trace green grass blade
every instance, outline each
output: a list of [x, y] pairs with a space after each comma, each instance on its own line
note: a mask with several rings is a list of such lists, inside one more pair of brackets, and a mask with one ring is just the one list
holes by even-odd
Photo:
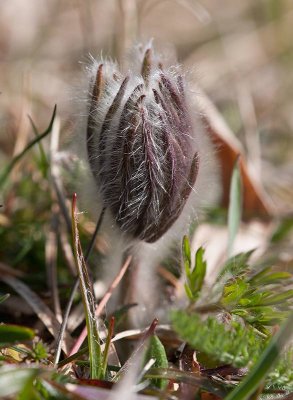
[[228, 256], [230, 257], [232, 253], [233, 249], [233, 245], [238, 231], [241, 219], [242, 213], [242, 189], [240, 169], [239, 162], [239, 156], [235, 163], [232, 174], [230, 189], [229, 201], [228, 218]]
[[[38, 144], [38, 145], [40, 153], [40, 160], [38, 161], [39, 167], [39, 168], [41, 171], [44, 178], [47, 178], [47, 176], [49, 165], [50, 165], [43, 146], [41, 141], [39, 139]], [[36, 138], [37, 138], [41, 135], [40, 134], [34, 122], [30, 116], [29, 115], [29, 119], [34, 133]]]
[[111, 343], [111, 339], [113, 335], [114, 331], [114, 328], [115, 318], [112, 316], [110, 320], [107, 338], [106, 339], [105, 348], [103, 354], [103, 359], [102, 364], [103, 374], [104, 378], [106, 376], [107, 366], [109, 351]]
[[10, 297], [10, 294], [9, 293], [1, 296], [0, 297], [0, 304], [5, 301]]
[[191, 253], [189, 240], [187, 236], [185, 236], [183, 237], [182, 248], [182, 253], [183, 261], [185, 269], [186, 276], [189, 277], [191, 272]]
[[285, 323], [284, 323], [279, 331], [271, 340], [261, 356], [250, 372], [242, 382], [227, 396], [225, 400], [245, 400], [249, 398], [258, 388], [262, 383], [268, 373], [280, 355], [282, 349], [289, 340], [293, 332], [292, 328], [293, 326], [293, 311]]
[[76, 206], [76, 194], [74, 194], [72, 204], [72, 220], [73, 242], [74, 253], [79, 279], [82, 298], [85, 314], [88, 337], [88, 342], [90, 366], [90, 375], [92, 379], [103, 379], [103, 365], [101, 351], [100, 341], [95, 316], [95, 305], [93, 289], [92, 288], [83, 255], [79, 238], [79, 234], [77, 225]]
[[68, 357], [59, 362], [58, 361], [57, 367], [60, 368], [76, 360], [81, 356], [87, 353], [88, 353], [88, 346], [84, 346], [82, 349]]
[[50, 133], [55, 119], [57, 107], [55, 104], [52, 116], [49, 124], [47, 128], [44, 132], [39, 135], [28, 144], [23, 151], [22, 151], [12, 159], [12, 161], [5, 167], [3, 169], [0, 173], [0, 187], [2, 187], [3, 186], [12, 170], [15, 166], [26, 153], [28, 151], [37, 143]]

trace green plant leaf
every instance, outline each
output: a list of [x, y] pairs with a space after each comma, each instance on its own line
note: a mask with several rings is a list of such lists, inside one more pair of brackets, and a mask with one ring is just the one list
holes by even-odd
[[[164, 347], [159, 338], [155, 335], [154, 335], [150, 338], [149, 345], [149, 346], [145, 355], [145, 360], [144, 364], [150, 360], [154, 358], [155, 362], [153, 366], [155, 368], [168, 368], [168, 362], [166, 352]], [[151, 379], [152, 384], [157, 387], [161, 389], [163, 389], [167, 386], [168, 382], [166, 379], [158, 378], [156, 379]]]
[[192, 292], [188, 284], [186, 282], [184, 285], [185, 292], [187, 296], [191, 302], [194, 300], [194, 297]]
[[39, 341], [33, 344], [33, 348], [30, 354], [32, 358], [36, 361], [42, 361], [48, 358], [48, 352], [46, 346], [42, 341]]
[[33, 376], [32, 378], [28, 380], [24, 386], [20, 391], [18, 394], [17, 399], [18, 400], [39, 400], [41, 399], [40, 395], [34, 386], [34, 382], [35, 378]]
[[228, 279], [232, 277], [238, 275], [241, 273], [245, 273], [248, 269], [248, 262], [254, 250], [250, 250], [250, 251], [244, 253], [240, 253], [228, 259], [221, 270], [217, 278], [217, 282], [221, 281], [225, 276], [227, 280]]
[[250, 284], [254, 285], [255, 286], [276, 284], [284, 280], [292, 278], [292, 274], [288, 272], [284, 272], [280, 271], [276, 272], [271, 272], [271, 267], [266, 268], [266, 269], [255, 275], [250, 279], [249, 280]]
[[240, 300], [248, 290], [249, 289], [249, 285], [247, 283], [244, 278], [238, 278], [234, 280], [232, 279], [224, 286], [222, 298], [221, 302], [226, 308], [230, 308], [238, 304]]
[[34, 339], [35, 333], [32, 329], [23, 326], [11, 325], [7, 324], [3, 324], [1, 325], [0, 326], [0, 346], [5, 346], [30, 340]]
[[293, 393], [293, 347], [292, 346], [285, 350], [280, 359], [277, 363], [274, 369], [267, 375], [266, 382], [266, 388], [269, 390], [275, 390], [273, 389], [287, 391], [290, 393]]
[[286, 216], [286, 218], [282, 221], [273, 234], [271, 240], [272, 243], [278, 243], [282, 240], [287, 237], [293, 228], [293, 217], [291, 216]]
[[235, 163], [232, 174], [230, 189], [229, 203], [228, 216], [228, 255], [231, 256], [233, 249], [234, 242], [239, 228], [242, 215], [242, 189], [240, 169], [239, 162], [239, 156]]
[[186, 282], [184, 286], [185, 290], [187, 296], [191, 302], [195, 302], [198, 298], [203, 284], [206, 272], [206, 263], [204, 260], [204, 249], [201, 247], [198, 249], [195, 255], [194, 268], [192, 268], [191, 257], [191, 252], [189, 240], [187, 236], [184, 236], [182, 244], [182, 254], [185, 272], [186, 278]]
[[220, 323], [215, 317], [209, 317], [205, 320], [201, 320], [198, 314], [189, 314], [184, 311], [173, 311], [171, 315], [172, 324], [174, 329], [183, 340], [188, 342], [193, 349], [208, 356], [208, 357], [215, 365], [222, 364], [231, 364], [237, 367], [243, 367], [256, 360], [264, 347], [264, 340], [259, 337], [253, 328], [244, 325], [237, 321], [233, 320], [228, 324]]
[[292, 330], [293, 322], [293, 312], [292, 312], [279, 331], [275, 336], [273, 336], [268, 345], [263, 352], [259, 359], [254, 366], [250, 372], [238, 386], [227, 396], [226, 400], [245, 400], [249, 398], [262, 384], [266, 376], [269, 372], [274, 364], [280, 356], [282, 350], [287, 342], [289, 342], [291, 336], [293, 332]]
[[[292, 275], [283, 271], [272, 272], [272, 267], [262, 268], [257, 274], [247, 263], [249, 254], [236, 256], [243, 266], [236, 265], [236, 273], [232, 274], [230, 271], [235, 271], [235, 264], [228, 259], [228, 262], [222, 271], [220, 280], [217, 283], [218, 291], [222, 290], [222, 294], [218, 302], [226, 310], [233, 314], [240, 316], [247, 322], [252, 325], [260, 331], [267, 334], [265, 326], [271, 326], [282, 321], [287, 318], [288, 310], [293, 298], [293, 290], [289, 289]], [[223, 270], [227, 271], [223, 275]], [[285, 290], [287, 285], [288, 290]]]
[[262, 300], [261, 299], [260, 305], [266, 306], [267, 305], [274, 305], [285, 302], [287, 300], [293, 300], [293, 289], [291, 289], [275, 295], [271, 295], [268, 297]]
[[190, 276], [191, 266], [191, 253], [189, 240], [187, 236], [184, 236], [182, 246], [182, 252], [183, 260], [186, 276], [188, 277]]
[[18, 365], [16, 366], [9, 366], [7, 365], [0, 368], [0, 381], [1, 397], [10, 396], [24, 389], [27, 384], [31, 385], [33, 381], [41, 372], [41, 370], [34, 368], [22, 367]]
[[195, 293], [199, 293], [202, 287], [204, 280], [206, 272], [206, 263], [204, 260], [204, 250], [201, 246], [197, 251], [195, 257], [195, 264], [194, 268], [192, 272], [192, 278], [193, 288]]

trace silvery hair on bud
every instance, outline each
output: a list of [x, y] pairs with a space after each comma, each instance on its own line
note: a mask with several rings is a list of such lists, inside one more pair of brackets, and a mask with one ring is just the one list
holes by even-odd
[[[145, 307], [146, 316], [152, 319], [156, 301], [155, 269], [166, 255], [172, 242], [180, 243], [183, 234], [187, 232], [188, 226], [196, 217], [197, 211], [209, 193], [209, 175], [215, 174], [210, 159], [211, 152], [208, 139], [201, 121], [196, 96], [192, 94], [179, 65], [165, 66], [151, 44], [144, 46], [137, 46], [127, 60], [126, 67], [107, 60], [93, 60], [87, 68], [87, 90], [78, 128], [78, 155], [82, 157], [88, 167], [86, 190], [82, 187], [80, 192], [87, 193], [87, 204], [91, 203], [91, 210], [97, 218], [102, 209], [106, 207], [106, 217], [101, 231], [108, 235], [110, 250], [105, 265], [109, 279], [113, 277], [122, 263], [123, 255], [130, 247], [137, 270], [136, 294], [133, 300]], [[136, 315], [143, 315], [141, 308]]]

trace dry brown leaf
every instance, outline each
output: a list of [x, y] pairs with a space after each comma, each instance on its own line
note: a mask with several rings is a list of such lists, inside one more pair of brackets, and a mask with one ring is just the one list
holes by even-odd
[[229, 191], [232, 172], [236, 159], [240, 154], [240, 167], [242, 176], [243, 188], [243, 202], [244, 218], [247, 219], [257, 216], [267, 220], [272, 214], [272, 208], [261, 186], [249, 172], [245, 160], [244, 152], [241, 144], [226, 123], [220, 113], [204, 93], [200, 89], [196, 89], [200, 94], [202, 110], [203, 114], [202, 118], [205, 125], [217, 150], [217, 157], [219, 161], [221, 169], [222, 189], [222, 206], [227, 208], [229, 203]]

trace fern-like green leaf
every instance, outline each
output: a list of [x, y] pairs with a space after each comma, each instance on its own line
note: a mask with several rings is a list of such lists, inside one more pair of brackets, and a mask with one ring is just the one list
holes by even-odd
[[184, 311], [174, 311], [171, 316], [172, 322], [174, 329], [183, 340], [188, 342], [192, 348], [199, 352], [204, 354], [217, 365], [231, 364], [237, 367], [243, 367], [255, 362], [265, 346], [265, 340], [258, 335], [253, 328], [248, 327], [233, 319], [229, 324], [220, 323], [215, 317], [209, 317], [203, 322], [197, 314], [189, 314]]

